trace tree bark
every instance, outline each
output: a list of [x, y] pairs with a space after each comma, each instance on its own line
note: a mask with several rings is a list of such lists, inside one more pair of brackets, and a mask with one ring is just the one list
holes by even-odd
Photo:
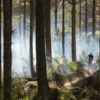
[[79, 7], [80, 10], [79, 15], [79, 24], [80, 36], [81, 34], [81, 0], [80, 0]]
[[1, 100], [1, 0], [0, 1], [0, 100]]
[[63, 7], [62, 16], [62, 53], [64, 57], [65, 51], [65, 46], [64, 48], [65, 41], [65, 37], [64, 39], [65, 35], [65, 0], [63, 0], [62, 7]]
[[19, 50], [20, 48], [20, 54], [21, 56], [21, 52], [22, 48], [21, 43], [22, 31], [21, 26], [22, 28], [21, 17], [22, 13], [21, 8], [21, 0], [19, 0], [19, 36], [20, 46]]
[[86, 4], [85, 11], [85, 34], [87, 37], [87, 0], [85, 0]]
[[11, 47], [11, 43], [12, 29], [12, 0], [4, 0], [3, 3], [4, 17], [4, 100], [11, 100], [11, 73], [12, 59]]
[[72, 61], [76, 61], [76, 10], [75, 12], [76, 8], [76, 0], [72, 0]]
[[99, 34], [100, 32], [100, 0], [99, 1]]
[[95, 0], [93, 0], [93, 4], [92, 13], [92, 33], [95, 37], [95, 9], [96, 9], [95, 5], [95, 3], [96, 5]]
[[52, 61], [52, 55], [51, 42], [51, 28], [50, 23], [51, 25], [50, 20], [50, 6], [51, 8], [50, 4], [51, 6], [51, 1], [50, 0], [46, 0], [46, 4], [45, 15], [45, 20], [46, 18], [45, 22], [45, 26], [46, 38], [46, 56], [50, 58]]
[[35, 7], [35, 0], [30, 0], [30, 66], [31, 72], [31, 76], [34, 77], [35, 72], [34, 72], [33, 59], [33, 38], [34, 24], [34, 18], [35, 14], [34, 16], [35, 9], [34, 5]]
[[19, 32], [21, 35], [21, 0], [19, 2]]
[[57, 0], [55, 0], [55, 29], [57, 29]]
[[24, 7], [23, 12], [24, 10], [24, 15], [23, 22], [24, 26], [23, 30], [24, 34], [24, 44], [26, 44], [26, 0], [24, 0]]
[[45, 11], [45, 0], [36, 0], [36, 53], [37, 67], [37, 73], [38, 87], [38, 100], [44, 100], [45, 97], [48, 92], [49, 87], [48, 84], [47, 78], [46, 65], [45, 50], [45, 43], [44, 36], [45, 32], [44, 28], [45, 30], [45, 25], [44, 21], [45, 15], [44, 17], [45, 13], [44, 15]]
[[99, 1], [99, 34], [100, 32], [100, 0]]
[[[99, 1], [99, 59], [100, 57], [100, 0]], [[99, 70], [100, 68], [100, 60], [99, 62]]]

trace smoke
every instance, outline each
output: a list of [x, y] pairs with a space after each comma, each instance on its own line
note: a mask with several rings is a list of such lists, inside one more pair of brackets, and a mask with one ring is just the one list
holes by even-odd
[[[20, 35], [18, 28], [19, 30], [19, 23], [17, 22], [12, 26], [14, 26], [13, 29], [17, 30], [15, 31], [17, 32], [13, 33], [12, 40], [12, 70], [16, 72], [21, 73], [23, 72], [23, 69], [24, 67], [27, 68], [27, 71], [30, 75], [30, 64], [29, 51], [30, 53], [29, 48], [29, 41], [30, 35], [29, 35], [30, 33], [28, 29], [26, 32], [27, 34], [26, 35], [27, 39], [26, 37], [26, 43], [24, 46], [24, 41], [23, 37], [24, 37], [23, 29], [23, 25], [22, 23], [21, 30], [22, 28], [22, 32]], [[90, 35], [87, 36], [89, 37], [85, 37], [84, 34], [83, 36], [84, 32], [82, 32], [82, 35], [76, 34], [76, 47], [77, 61], [87, 61], [87, 60], [86, 56], [87, 57], [89, 53], [92, 53], [94, 57], [94, 61], [96, 60], [98, 55], [99, 55], [99, 42], [98, 38], [94, 37]], [[53, 58], [57, 57], [62, 56], [62, 39], [60, 33], [59, 35], [55, 35], [53, 31], [51, 35], [52, 37], [52, 42], [51, 40], [52, 48], [52, 54]], [[72, 60], [72, 56], [71, 51], [72, 51], [71, 46], [71, 31], [70, 33], [66, 32], [65, 37], [65, 56], [68, 61], [71, 61]], [[33, 43], [34, 59], [34, 66], [36, 66], [36, 50], [35, 39], [35, 35], [33, 36], [34, 40]], [[54, 19], [55, 18], [51, 17], [52, 19], [51, 30], [54, 30]], [[3, 54], [3, 36], [2, 38], [2, 54]], [[58, 37], [56, 38], [54, 40], [54, 37]], [[2, 55], [2, 59], [3, 59], [3, 55]], [[3, 64], [3, 60], [2, 61]]]
[[[92, 53], [94, 57], [94, 60], [96, 60], [98, 55], [99, 55], [99, 42], [98, 38], [95, 38], [92, 36], [89, 37], [81, 36], [77, 34], [76, 37], [76, 47], [77, 61], [83, 61], [81, 60], [85, 61], [84, 60], [86, 61], [86, 59], [89, 53]], [[53, 57], [61, 56], [62, 54], [62, 41], [61, 37], [56, 40], [52, 40], [52, 47], [53, 53]], [[71, 61], [72, 57], [71, 52], [72, 51], [71, 44], [72, 46], [71, 39], [71, 34], [66, 34], [65, 37], [65, 56], [68, 61]]]

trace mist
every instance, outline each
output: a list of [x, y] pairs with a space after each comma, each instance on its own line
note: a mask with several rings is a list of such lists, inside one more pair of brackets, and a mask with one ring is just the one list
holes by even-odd
[[[20, 22], [22, 23], [21, 26], [21, 34], [19, 31], [19, 23], [18, 21], [14, 22], [13, 23], [13, 28], [14, 32], [12, 34], [12, 71], [20, 74], [21, 76], [26, 69], [27, 71], [27, 75], [30, 75], [30, 56], [29, 58], [30, 53], [29, 48], [30, 50], [29, 45], [30, 32], [29, 29], [29, 23], [27, 23], [26, 28], [27, 28], [26, 33], [26, 37], [28, 38], [24, 39], [23, 26], [23, 20]], [[96, 60], [99, 54], [99, 39], [97, 37], [93, 37], [90, 33], [86, 34], [89, 36], [85, 37], [85, 33], [83, 32], [80, 34], [77, 30], [76, 35], [76, 47], [77, 61], [87, 61], [87, 57], [89, 53], [92, 53], [94, 57], [93, 61], [97, 61]], [[62, 38], [61, 34], [55, 34], [54, 27], [55, 27], [54, 24], [54, 16], [51, 16], [52, 19], [51, 24], [51, 36], [52, 52], [52, 56], [53, 58], [57, 57], [62, 56]], [[72, 52], [71, 45], [71, 30], [68, 31], [70, 32], [66, 32], [65, 35], [65, 57], [69, 63], [72, 59], [71, 50]], [[34, 54], [33, 52], [34, 60], [34, 66], [36, 72], [36, 47], [35, 42], [36, 44], [35, 39], [35, 31], [34, 29], [33, 42], [33, 48]], [[3, 66], [3, 33], [2, 35], [2, 68]], [[62, 27], [58, 25], [58, 28]], [[58, 21], [61, 21], [59, 18]], [[27, 20], [28, 22], [28, 19]]]

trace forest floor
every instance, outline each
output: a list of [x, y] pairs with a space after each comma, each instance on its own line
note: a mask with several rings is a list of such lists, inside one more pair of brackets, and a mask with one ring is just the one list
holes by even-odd
[[[48, 79], [49, 86], [53, 92], [56, 96], [57, 98], [51, 100], [100, 100], [100, 70], [95, 70], [95, 71], [90, 69], [90, 70], [87, 69], [87, 65], [89, 68], [90, 66], [93, 67], [97, 67], [97, 63], [93, 62], [91, 65], [85, 62], [78, 62], [78, 64], [82, 67], [76, 71], [74, 73], [67, 76], [63, 76], [59, 74], [55, 73], [54, 73], [52, 77], [53, 77], [52, 80]], [[36, 79], [26, 78], [21, 78], [19, 79], [14, 79], [12, 82], [13, 87], [13, 91], [16, 91], [16, 94], [20, 94], [20, 96], [23, 95], [21, 96], [25, 95], [31, 98], [34, 98], [35, 95], [37, 95], [37, 83]], [[32, 100], [36, 100], [34, 99], [29, 99]]]

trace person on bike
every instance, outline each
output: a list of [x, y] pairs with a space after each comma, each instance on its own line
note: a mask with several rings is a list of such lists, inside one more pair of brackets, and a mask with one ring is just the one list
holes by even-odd
[[90, 53], [87, 58], [88, 58], [90, 64], [91, 62], [92, 64], [93, 57], [92, 53]]

